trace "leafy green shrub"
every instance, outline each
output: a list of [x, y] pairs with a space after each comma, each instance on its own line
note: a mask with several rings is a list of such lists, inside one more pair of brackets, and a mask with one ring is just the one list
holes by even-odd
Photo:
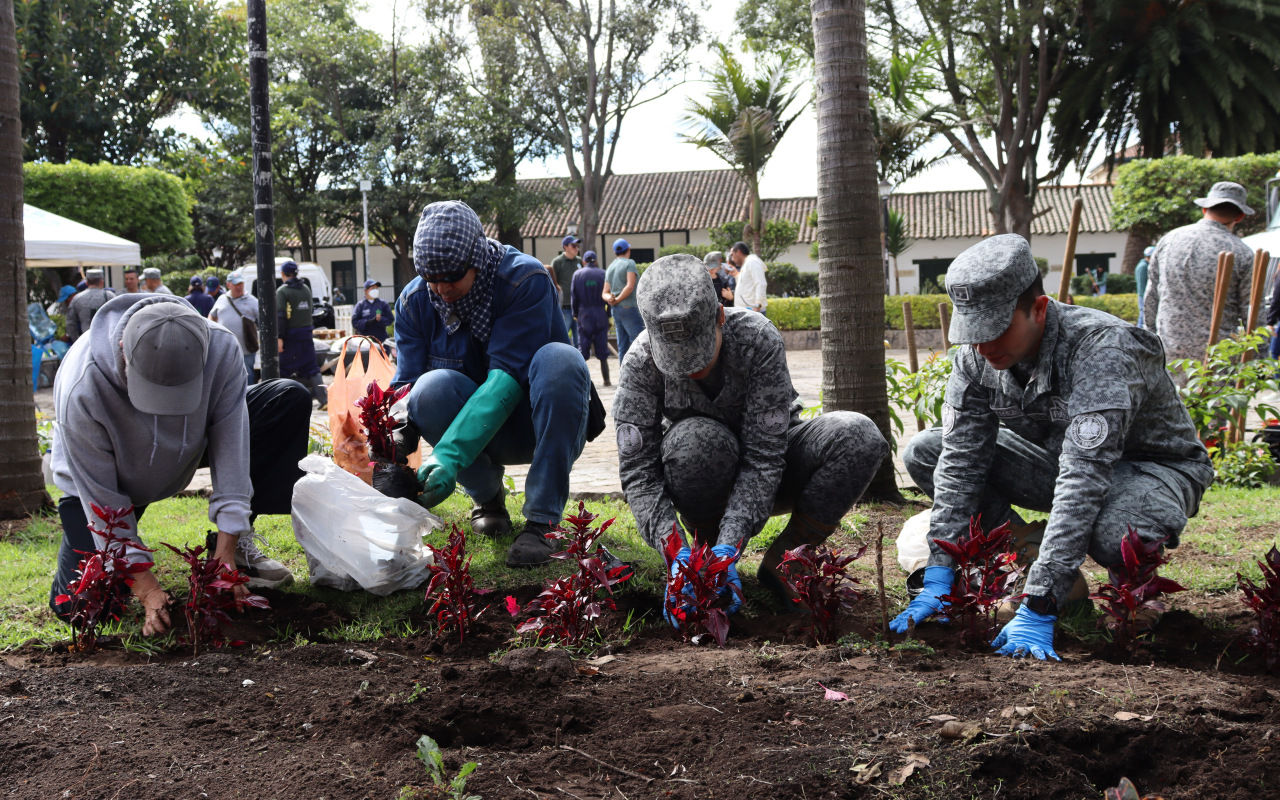
[[[757, 255], [766, 262], [771, 262], [797, 242], [800, 226], [785, 219], [772, 219], [765, 221], [761, 250]], [[727, 251], [738, 241], [745, 241], [743, 234], [745, 222], [739, 220], [727, 222], [709, 230], [712, 248]]]
[[1138, 316], [1138, 303], [1136, 294], [1108, 294], [1099, 296], [1085, 295], [1074, 295], [1075, 303], [1080, 306], [1092, 308], [1104, 311], [1132, 323], [1136, 323]]
[[767, 293], [768, 297], [785, 297], [800, 298], [817, 297], [819, 291], [818, 276], [817, 272], [800, 272], [793, 264], [782, 262], [766, 263]]
[[[1250, 155], [1231, 158], [1201, 158], [1189, 156], [1172, 156], [1159, 159], [1138, 159], [1119, 166], [1116, 172], [1116, 183], [1113, 192], [1112, 223], [1118, 231], [1136, 228], [1152, 234], [1160, 234], [1181, 226], [1193, 223], [1202, 217], [1200, 209], [1189, 201], [1206, 195], [1213, 184], [1219, 181], [1234, 181], [1244, 186], [1248, 192], [1247, 201], [1254, 209], [1265, 209], [1265, 184], [1280, 168], [1280, 152], [1264, 155]], [[1243, 219], [1236, 229], [1238, 235], [1245, 236], [1265, 229], [1265, 213]]]
[[894, 424], [901, 433], [902, 423], [894, 411], [894, 406], [904, 408], [913, 416], [922, 419], [928, 427], [940, 425], [946, 385], [952, 372], [951, 353], [931, 353], [920, 365], [918, 372], [912, 374], [906, 365], [895, 359], [886, 359], [888, 391], [891, 415]]
[[118, 166], [105, 163], [90, 165], [74, 160], [64, 164], [42, 162], [24, 164], [24, 200], [36, 207], [140, 244], [143, 256], [191, 247], [193, 243], [193, 224], [189, 214], [192, 202], [178, 177], [151, 167]]
[[1083, 296], [1091, 296], [1093, 292], [1094, 280], [1090, 275], [1076, 275], [1071, 278], [1070, 283], [1070, 291], [1077, 299]]
[[207, 268], [199, 268], [197, 269], [185, 269], [170, 271], [162, 271], [162, 281], [176, 296], [185, 296], [190, 290], [190, 280], [193, 276], [197, 275], [206, 280], [212, 275], [216, 274], [225, 289], [225, 280], [230, 271], [225, 269]]
[[1048, 259], [1041, 257], [1034, 257], [1034, 260], [1037, 266], [1039, 272], [1042, 278], [1047, 277], [1050, 267]]
[[1211, 456], [1216, 473], [1215, 485], [1237, 488], [1256, 489], [1266, 487], [1269, 477], [1275, 470], [1276, 464], [1269, 447], [1264, 443], [1255, 443], [1247, 441], [1220, 443], [1210, 448]]
[[[1220, 428], [1234, 415], [1247, 409], [1252, 400], [1265, 392], [1280, 390], [1280, 381], [1275, 376], [1275, 364], [1270, 359], [1243, 361], [1245, 352], [1255, 351], [1268, 339], [1265, 328], [1259, 328], [1256, 332], [1220, 341], [1209, 349], [1206, 361], [1180, 359], [1169, 362], [1168, 369], [1173, 372], [1183, 371], [1187, 379], [1179, 394], [1201, 438], [1210, 446], [1211, 454], [1220, 436]], [[1280, 418], [1280, 411], [1270, 405], [1259, 404], [1254, 408], [1262, 419]]]
[[885, 297], [885, 306], [886, 328], [897, 330], [905, 329], [903, 318], [902, 302], [907, 301], [911, 303], [913, 322], [915, 329], [938, 329], [941, 325], [938, 304], [946, 302], [949, 312], [954, 311], [947, 293], [923, 295], [897, 295]]
[[1106, 282], [1108, 294], [1114, 294], [1118, 295], [1129, 294], [1136, 294], [1136, 276], [1119, 273], [1109, 273]]
[[821, 329], [820, 320], [819, 301], [817, 297], [805, 297], [803, 298], [790, 298], [770, 300], [767, 307], [767, 316], [779, 330], [817, 330]]
[[702, 260], [707, 254], [716, 248], [709, 244], [689, 244], [687, 245], [668, 245], [661, 248], [658, 254], [659, 258], [677, 254], [690, 254]]

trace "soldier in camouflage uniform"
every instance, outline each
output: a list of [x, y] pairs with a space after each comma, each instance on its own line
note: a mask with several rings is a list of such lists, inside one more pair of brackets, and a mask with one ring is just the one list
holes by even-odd
[[[779, 331], [762, 315], [720, 306], [709, 272], [691, 255], [674, 255], [654, 261], [637, 284], [638, 306], [646, 327], [625, 357], [613, 408], [617, 436], [621, 482], [642, 538], [656, 549], [675, 528], [687, 545], [694, 536], [722, 555], [732, 555], [761, 529], [770, 515], [791, 512], [789, 523], [765, 555], [759, 574], [762, 583], [789, 600], [777, 571], [783, 550], [824, 541], [865, 490], [890, 448], [878, 429], [865, 415], [838, 411], [802, 422]], [[741, 603], [735, 596], [730, 613]]]
[[99, 269], [90, 269], [85, 272], [87, 289], [73, 296], [68, 304], [66, 315], [66, 332], [72, 344], [89, 330], [92, 321], [98, 310], [116, 295], [115, 291], [104, 287], [103, 271]]
[[1247, 319], [1251, 289], [1253, 252], [1233, 231], [1234, 226], [1253, 211], [1246, 203], [1246, 189], [1238, 183], [1218, 182], [1212, 187], [1208, 196], [1193, 201], [1202, 208], [1203, 218], [1195, 223], [1171, 231], [1161, 239], [1149, 261], [1147, 289], [1143, 301], [1143, 315], [1146, 328], [1158, 334], [1169, 359], [1203, 359], [1208, 342], [1216, 283], [1217, 256], [1222, 251], [1234, 253], [1233, 271], [1221, 321], [1220, 338], [1227, 338]]
[[[1121, 561], [1120, 542], [1131, 524], [1146, 541], [1165, 539], [1172, 548], [1214, 476], [1207, 454], [1164, 366], [1164, 355], [1159, 338], [1104, 312], [1057, 303], [1046, 296], [1027, 241], [1017, 235], [1000, 235], [967, 249], [950, 266], [945, 284], [955, 308], [949, 331], [951, 341], [960, 345], [945, 393], [941, 427], [919, 433], [904, 452], [904, 463], [913, 480], [934, 500], [929, 537], [955, 541], [968, 530], [970, 518], [980, 515], [985, 530], [1006, 522], [1023, 523], [1010, 504], [1050, 513], [1042, 544], [1026, 580], [1027, 599], [994, 641], [1001, 654], [1057, 658], [1052, 647], [1054, 623], [1086, 554], [1106, 568]], [[890, 626], [899, 633], [942, 610], [953, 581], [953, 561], [933, 544], [925, 575], [925, 589]]]

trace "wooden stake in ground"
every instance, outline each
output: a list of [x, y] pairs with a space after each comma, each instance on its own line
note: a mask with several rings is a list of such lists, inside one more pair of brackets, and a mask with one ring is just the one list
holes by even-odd
[[[908, 362], [911, 373], [916, 374], [918, 370], [918, 365], [912, 309], [910, 301], [902, 301], [904, 327], [908, 354]], [[916, 420], [918, 432], [925, 429], [924, 419], [917, 415]]]
[[1066, 302], [1070, 294], [1070, 283], [1074, 270], [1074, 258], [1083, 204], [1082, 198], [1077, 197], [1073, 203], [1068, 234], [1062, 267], [1060, 285], [1057, 298], [1059, 302]]
[[945, 301], [938, 305], [941, 328], [941, 333], [943, 344], [943, 352], [946, 353], [950, 350], [950, 343], [948, 334], [949, 326], [949, 314], [948, 305]]
[[1234, 254], [1223, 251], [1219, 256], [1214, 302], [1211, 319], [1211, 327], [1206, 352], [1206, 360], [1208, 360], [1208, 349], [1212, 348], [1217, 342], [1227, 294], [1231, 280], [1234, 262]]
[[[1264, 290], [1266, 266], [1269, 261], [1269, 253], [1259, 248], [1254, 255], [1250, 301], [1246, 325], [1246, 333], [1251, 333], [1256, 329]], [[1233, 440], [1237, 442], [1243, 441], [1247, 422], [1247, 409], [1238, 412], [1234, 421]], [[1243, 355], [1243, 362], [1251, 361], [1254, 355], [1254, 350], [1248, 350]], [[1243, 389], [1243, 378], [1237, 384], [1237, 389]]]
[[877, 520], [877, 529], [876, 559], [877, 575], [877, 584], [882, 621], [885, 634], [889, 635], [889, 618], [887, 608], [887, 601], [885, 589], [884, 574], [883, 551], [884, 532], [883, 521]]

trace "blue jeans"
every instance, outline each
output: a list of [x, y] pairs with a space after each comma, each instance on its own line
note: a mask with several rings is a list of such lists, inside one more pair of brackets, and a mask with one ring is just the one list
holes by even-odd
[[571, 336], [571, 341], [574, 347], [578, 347], [578, 327], [571, 308], [562, 307], [562, 313], [564, 317], [566, 326]]
[[243, 355], [244, 362], [247, 373], [247, 385], [251, 386], [256, 383], [254, 368], [255, 355]]
[[[501, 489], [505, 465], [530, 464], [525, 486], [524, 516], [531, 521], [554, 524], [560, 520], [569, 497], [569, 475], [585, 444], [590, 378], [586, 363], [580, 353], [567, 344], [552, 342], [536, 351], [529, 369], [530, 386], [527, 395], [473, 463], [458, 472], [458, 483], [477, 504], [493, 498]], [[435, 446], [479, 385], [461, 372], [437, 368], [419, 376], [408, 398], [408, 414], [428, 443]]]
[[645, 329], [644, 322], [637, 308], [631, 307], [614, 306], [612, 312], [616, 328], [619, 356], [619, 363], [623, 360], [631, 344]]

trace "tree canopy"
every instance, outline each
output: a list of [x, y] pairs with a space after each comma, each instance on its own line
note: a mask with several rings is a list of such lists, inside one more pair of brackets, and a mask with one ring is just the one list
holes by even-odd
[[1155, 236], [1201, 219], [1200, 209], [1190, 199], [1206, 196], [1214, 182], [1233, 181], [1247, 188], [1249, 205], [1259, 213], [1243, 220], [1234, 230], [1241, 236], [1265, 230], [1265, 183], [1280, 170], [1280, 152], [1266, 155], [1250, 155], [1233, 158], [1206, 159], [1189, 156], [1171, 156], [1159, 159], [1134, 160], [1118, 167], [1113, 195], [1112, 224], [1118, 229], [1126, 231], [1139, 226]]

